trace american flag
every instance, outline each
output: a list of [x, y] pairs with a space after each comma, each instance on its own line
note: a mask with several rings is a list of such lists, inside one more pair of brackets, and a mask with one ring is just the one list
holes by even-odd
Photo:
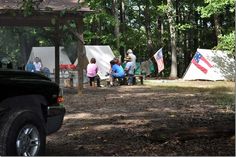
[[163, 69], [164, 71], [164, 66], [163, 55], [162, 48], [158, 50], [154, 55], [154, 57], [157, 63], [158, 69], [158, 73], [160, 73]]
[[200, 70], [204, 73], [206, 74], [208, 72], [208, 68], [211, 68], [212, 66], [204, 56], [203, 58], [203, 55], [201, 53], [197, 52], [196, 53], [193, 58], [191, 62]]

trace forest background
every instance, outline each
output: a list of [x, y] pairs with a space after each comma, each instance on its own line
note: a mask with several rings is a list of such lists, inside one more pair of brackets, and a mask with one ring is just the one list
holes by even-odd
[[[169, 77], [173, 78], [182, 77], [192, 58], [198, 48], [209, 49], [215, 49], [226, 50], [229, 55], [233, 56], [235, 49], [235, 0], [154, 0], [85, 0], [85, 4], [89, 6], [94, 12], [86, 15], [84, 19], [84, 39], [86, 45], [110, 45], [115, 55], [124, 58], [127, 49], [132, 49], [137, 57], [137, 61], [139, 62], [151, 59], [158, 49], [163, 48], [165, 68], [161, 75], [163, 77]], [[8, 58], [16, 67], [26, 64], [32, 48], [36, 46], [54, 46], [53, 40], [55, 35], [52, 28], [22, 27], [0, 27], [0, 58]], [[60, 45], [65, 47], [72, 62], [76, 61], [76, 54], [77, 39], [70, 30], [73, 26], [73, 21], [69, 30], [68, 26], [61, 26], [60, 29], [61, 38]], [[23, 1], [22, 8], [25, 10], [26, 16], [30, 16], [31, 8], [34, 4], [34, 0]]]

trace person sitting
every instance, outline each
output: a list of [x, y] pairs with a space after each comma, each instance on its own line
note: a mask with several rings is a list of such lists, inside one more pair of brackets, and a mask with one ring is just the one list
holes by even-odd
[[119, 58], [116, 57], [114, 58], [113, 59], [115, 63], [116, 64], [121, 65], [121, 63], [119, 59]]
[[[131, 59], [131, 63], [132, 61], [134, 65], [134, 75], [136, 70], [137, 69], [136, 64], [136, 54], [135, 56], [132, 49], [128, 49], [126, 55], [127, 53], [127, 57], [128, 55]], [[136, 84], [136, 80], [134, 76], [133, 80], [133, 84]]]
[[125, 66], [125, 70], [126, 74], [128, 77], [128, 85], [133, 85], [134, 74], [134, 70], [135, 68], [134, 64], [131, 60], [131, 57], [127, 56], [125, 59], [127, 62]]
[[100, 79], [97, 73], [98, 73], [98, 66], [96, 64], [96, 60], [95, 58], [91, 58], [90, 62], [87, 66], [87, 75], [89, 79], [90, 85], [90, 86], [95, 87], [95, 79], [97, 82], [97, 87], [101, 87], [100, 84]]
[[26, 64], [25, 70], [29, 72], [35, 72], [36, 71], [35, 64], [34, 66], [33, 61], [28, 61], [30, 62]]
[[35, 67], [35, 71], [37, 72], [41, 72], [42, 68], [42, 64], [40, 58], [38, 57], [36, 57], [34, 62], [33, 63]]
[[50, 72], [49, 68], [45, 67], [42, 68], [42, 73], [49, 78], [50, 78]]
[[116, 78], [120, 79], [125, 77], [125, 72], [123, 68], [121, 68], [123, 67], [117, 64], [116, 63], [114, 60], [111, 60], [110, 63], [111, 67], [110, 78], [110, 85], [113, 86], [114, 86], [114, 81]]

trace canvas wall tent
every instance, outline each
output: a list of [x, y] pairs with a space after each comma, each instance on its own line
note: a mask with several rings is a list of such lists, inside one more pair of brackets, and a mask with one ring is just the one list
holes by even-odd
[[227, 53], [222, 51], [217, 50], [203, 49], [197, 49], [197, 51], [185, 73], [183, 77], [183, 80], [214, 80], [212, 81], [221, 80], [234, 80], [235, 74], [235, 70], [234, 68], [235, 64], [235, 60], [232, 58], [228, 57]]
[[[33, 61], [35, 57], [39, 57], [41, 59], [43, 66], [49, 68], [50, 72], [53, 73], [54, 73], [55, 63], [55, 47], [33, 47], [29, 58], [27, 64], [29, 61]], [[71, 62], [66, 53], [63, 47], [60, 47], [60, 64], [71, 64]]]
[[[105, 45], [104, 46], [98, 45], [85, 45], [86, 55], [87, 60], [88, 62], [84, 65], [87, 65], [91, 58], [95, 58], [96, 60], [96, 64], [98, 65], [99, 69], [99, 75], [101, 79], [105, 79], [109, 77], [105, 75], [107, 74], [105, 73], [109, 72], [110, 66], [110, 61], [115, 57], [110, 47], [111, 46]], [[78, 63], [77, 59], [74, 64], [77, 65]], [[86, 70], [86, 66], [84, 67]]]

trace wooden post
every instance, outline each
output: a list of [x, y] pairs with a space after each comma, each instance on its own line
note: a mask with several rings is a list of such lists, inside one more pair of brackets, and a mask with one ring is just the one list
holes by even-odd
[[85, 67], [83, 67], [85, 52], [84, 46], [83, 31], [83, 15], [81, 15], [78, 20], [77, 26], [78, 36], [78, 40], [79, 38], [78, 43], [77, 49], [78, 61], [78, 66], [77, 64], [78, 68], [78, 95], [81, 95], [83, 92], [83, 68]]
[[60, 84], [60, 77], [59, 74], [60, 76], [59, 72], [60, 73], [59, 69], [60, 71], [59, 67], [60, 57], [60, 51], [59, 53], [60, 49], [59, 51], [60, 42], [59, 33], [58, 35], [59, 31], [59, 27], [58, 23], [55, 27], [55, 40], [54, 38], [55, 42], [54, 40], [55, 44], [55, 81], [59, 86]]

